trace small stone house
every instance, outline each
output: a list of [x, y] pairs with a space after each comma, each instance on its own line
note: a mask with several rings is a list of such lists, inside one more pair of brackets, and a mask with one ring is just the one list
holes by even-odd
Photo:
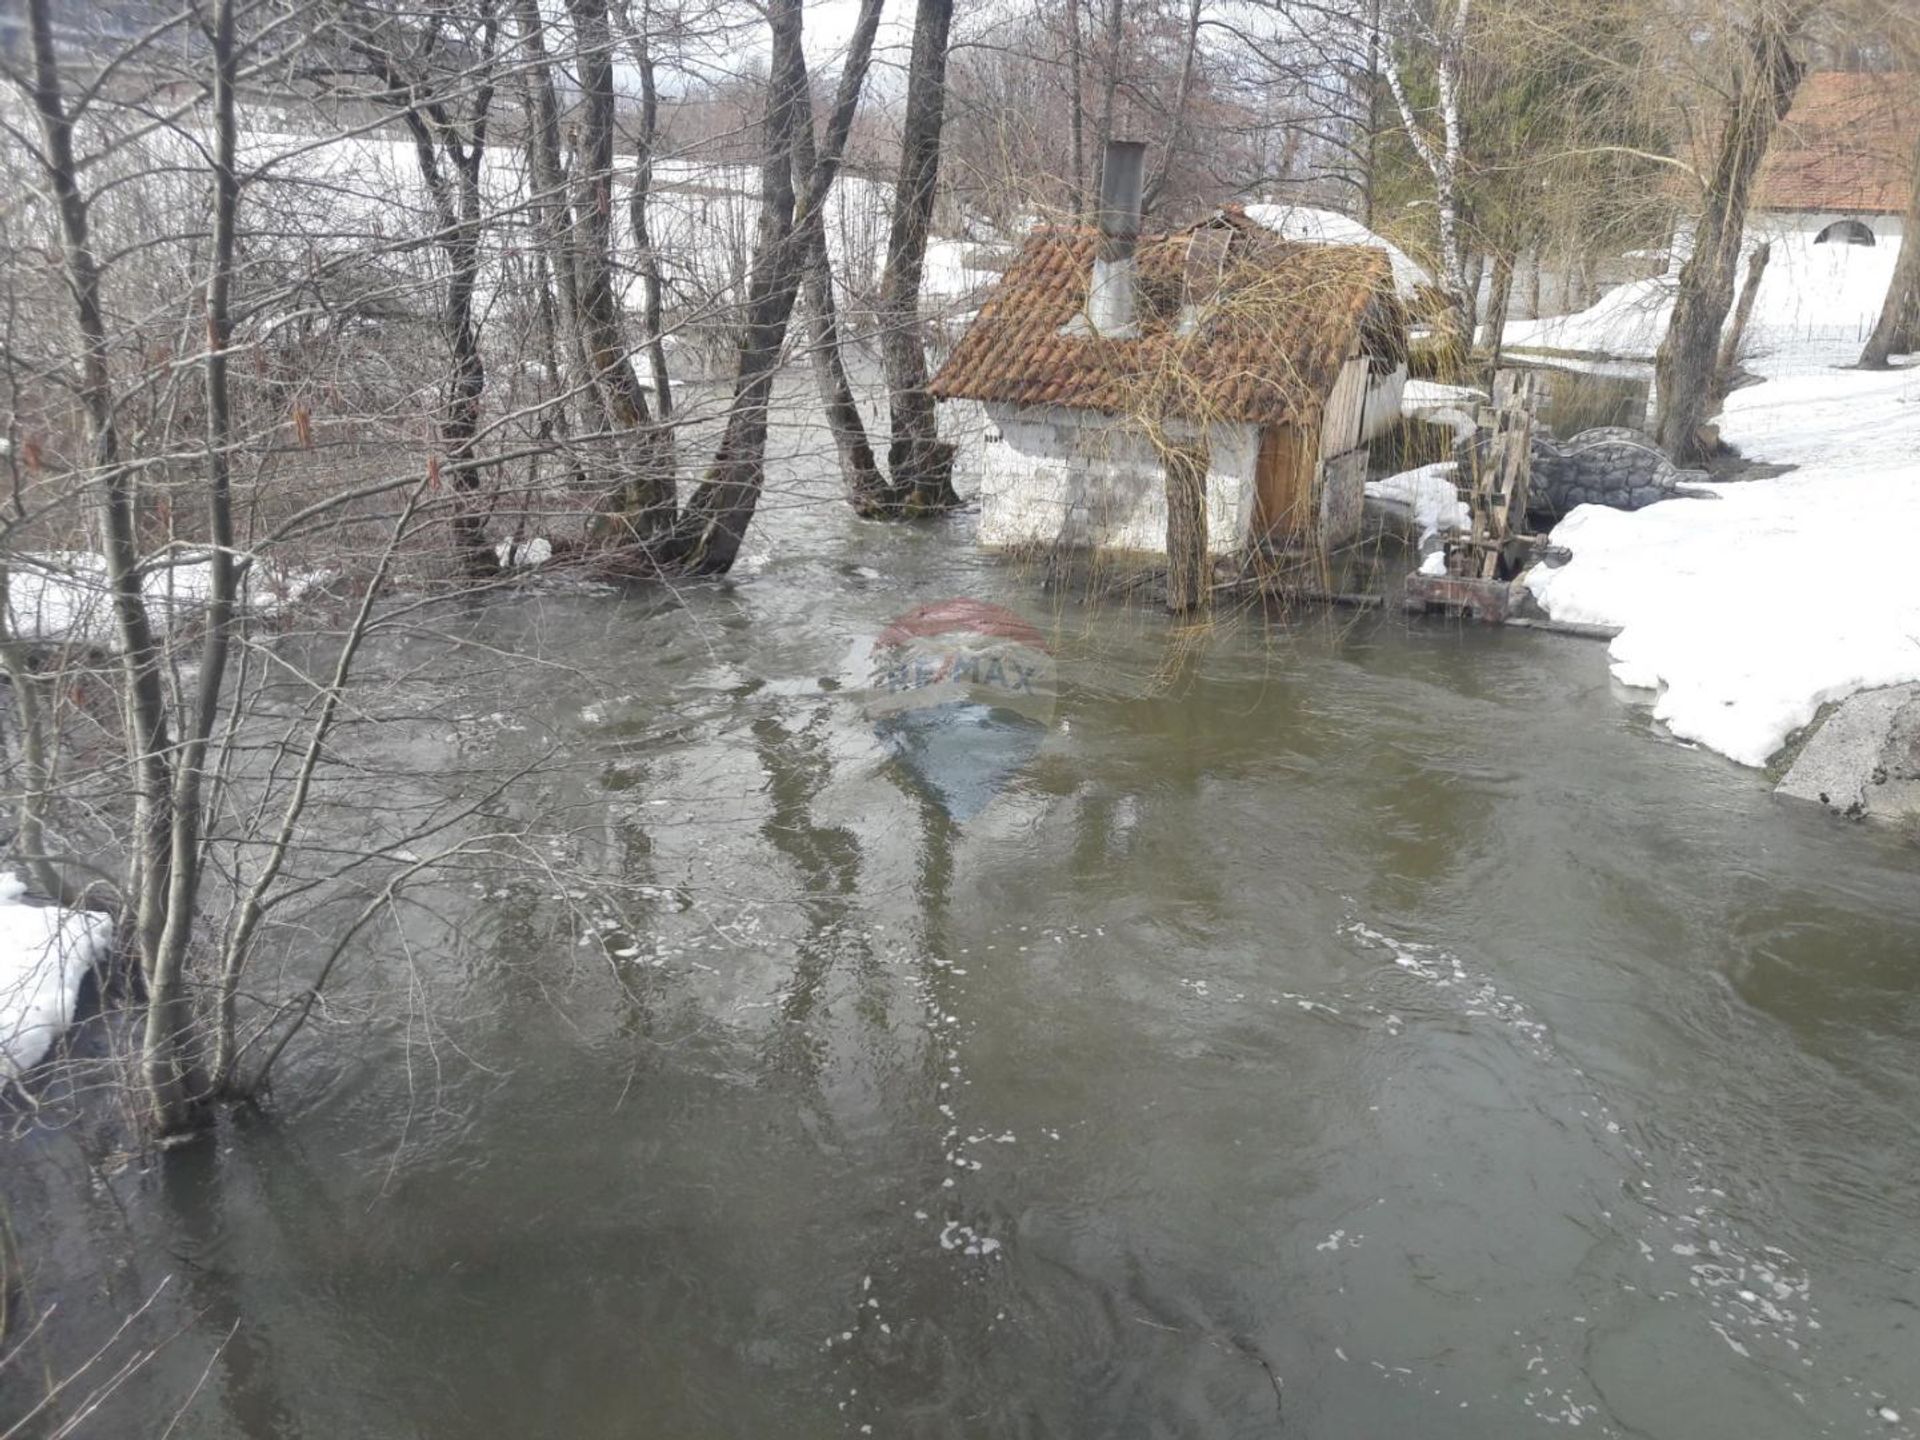
[[1373, 247], [1288, 241], [1231, 208], [1175, 233], [1139, 237], [1137, 189], [1128, 193], [1126, 155], [1108, 161], [1100, 227], [1043, 226], [1034, 230], [930, 385], [939, 400], [980, 402], [989, 423], [980, 480], [980, 544], [1002, 550], [1075, 549], [1153, 557], [1168, 554], [1169, 464], [1175, 453], [1204, 473], [1204, 545], [1213, 557], [1259, 548], [1324, 548], [1354, 536], [1360, 526], [1370, 433], [1399, 415], [1399, 387], [1405, 383], [1406, 321], [1386, 253]]

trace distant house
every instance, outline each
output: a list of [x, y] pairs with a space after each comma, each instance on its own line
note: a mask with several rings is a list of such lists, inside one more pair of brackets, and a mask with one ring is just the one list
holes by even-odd
[[1820, 72], [1806, 76], [1762, 163], [1751, 204], [1747, 228], [1757, 238], [1781, 238], [1797, 234], [1811, 236], [1815, 243], [1899, 244], [1913, 181], [1916, 143], [1920, 143], [1920, 75]]
[[1204, 452], [1207, 548], [1216, 556], [1259, 545], [1324, 547], [1350, 537], [1360, 528], [1369, 435], [1399, 414], [1399, 391], [1405, 380], [1406, 324], [1387, 254], [1371, 246], [1291, 242], [1231, 208], [1176, 233], [1138, 238], [1138, 193], [1124, 191], [1127, 166], [1115, 160], [1106, 169], [1123, 187], [1104, 201], [1101, 227], [1044, 226], [1034, 229], [931, 384], [938, 399], [981, 401], [990, 423], [980, 487], [980, 542], [998, 549], [1072, 548], [1149, 555], [1166, 554], [1166, 475], [1170, 451]]

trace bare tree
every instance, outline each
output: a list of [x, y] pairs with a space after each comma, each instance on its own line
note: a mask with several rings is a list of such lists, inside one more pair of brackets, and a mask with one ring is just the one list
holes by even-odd
[[1402, 70], [1383, 29], [1372, 29], [1371, 39], [1377, 64], [1395, 103], [1406, 138], [1433, 179], [1442, 287], [1446, 295], [1449, 323], [1462, 347], [1472, 341], [1474, 292], [1469, 283], [1463, 246], [1461, 210], [1464, 154], [1463, 79], [1472, 0], [1441, 0], [1431, 21], [1418, 13], [1409, 0], [1391, 0], [1400, 23], [1430, 51], [1437, 88], [1440, 128], [1438, 137], [1432, 136], [1415, 111]]
[[1679, 274], [1672, 320], [1656, 355], [1657, 439], [1679, 460], [1698, 460], [1712, 448], [1704, 430], [1712, 405], [1721, 332], [1732, 306], [1745, 221], [1753, 183], [1775, 129], [1791, 105], [1804, 68], [1792, 52], [1818, 0], [1755, 0], [1750, 24], [1736, 54], [1712, 159], [1703, 179], [1703, 202], [1691, 236], [1692, 252]]
[[865, 0], [847, 55], [825, 137], [803, 190], [796, 197], [795, 160], [810, 113], [802, 39], [800, 0], [773, 0], [768, 12], [772, 41], [772, 66], [764, 125], [760, 230], [751, 282], [737, 347], [733, 388], [722, 435], [706, 476], [684, 510], [665, 553], [674, 567], [698, 574], [724, 573], [734, 562], [763, 489], [770, 402], [790, 320], [811, 248], [821, 242], [824, 214], [869, 65], [881, 0]]
[[657, 412], [663, 421], [671, 419], [673, 411], [670, 376], [666, 357], [663, 328], [663, 283], [660, 260], [652, 238], [648, 216], [655, 154], [660, 135], [657, 79], [649, 30], [652, 17], [651, 0], [642, 0], [642, 16], [636, 24], [623, 1], [617, 12], [631, 49], [631, 61], [640, 79], [641, 109], [635, 143], [634, 175], [629, 194], [629, 227], [643, 288], [643, 324]]
[[1876, 324], [1860, 356], [1859, 365], [1866, 369], [1888, 369], [1891, 355], [1910, 352], [1920, 345], [1920, 141], [1916, 142], [1908, 206], [1904, 217], [1900, 252]]
[[952, 509], [958, 502], [951, 477], [954, 449], [939, 440], [934, 401], [927, 388], [928, 374], [918, 306], [929, 227], [936, 196], [946, 95], [947, 56], [954, 0], [918, 0], [905, 106], [899, 174], [878, 312], [891, 408], [888, 491], [881, 503], [868, 508], [885, 515], [920, 515]]
[[[434, 209], [438, 242], [447, 267], [441, 317], [450, 368], [439, 426], [453, 489], [466, 500], [453, 517], [457, 546], [468, 575], [486, 579], [498, 568], [477, 501], [482, 479], [473, 454], [486, 390], [486, 373], [474, 305], [483, 228], [482, 174], [486, 163], [498, 33], [492, 0], [477, 0], [475, 32], [448, 45], [439, 30], [443, 15], [422, 35], [388, 19], [363, 27], [359, 13], [348, 12], [351, 41], [381, 88], [375, 96], [399, 113], [413, 142], [417, 165]], [[450, 74], [432, 75], [432, 59], [450, 52], [456, 57]]]
[[[868, 507], [886, 489], [846, 367], [834, 290], [834, 279], [822, 212], [807, 239], [804, 260], [809, 352], [821, 401], [845, 485], [857, 509]], [[811, 103], [798, 129], [793, 150], [795, 189], [805, 187], [817, 163]], [[875, 2], [864, 7], [858, 24], [877, 26], [881, 6]]]
[[1084, 50], [1081, 21], [1081, 0], [1068, 0], [1065, 9], [1067, 28], [1069, 127], [1071, 150], [1070, 190], [1070, 209], [1076, 217], [1084, 213], [1086, 199], [1084, 80]]
[[[376, 861], [369, 854], [309, 870], [300, 862], [314, 794], [397, 554], [468, 510], [463, 492], [428, 499], [440, 456], [415, 440], [400, 475], [343, 477], [323, 462], [313, 490], [265, 483], [314, 442], [308, 377], [280, 368], [278, 353], [381, 343], [379, 325], [446, 335], [447, 297], [421, 256], [456, 238], [431, 196], [419, 224], [375, 245], [337, 175], [304, 188], [331, 219], [309, 226], [292, 197], [301, 164], [331, 146], [354, 150], [352, 134], [281, 140], [272, 156], [242, 151], [241, 92], [251, 78], [289, 66], [273, 49], [275, 16], [222, 0], [188, 11], [176, 37], [141, 34], [70, 90], [51, 0], [27, 10], [27, 62], [5, 67], [34, 113], [40, 143], [9, 145], [4, 160], [38, 176], [19, 224], [48, 224], [60, 240], [58, 273], [8, 267], [7, 313], [32, 312], [34, 326], [9, 329], [3, 354], [11, 428], [33, 427], [0, 534], [8, 614], [0, 649], [16, 697], [29, 784], [17, 793], [26, 863], [53, 898], [104, 910], [140, 979], [144, 1005], [132, 1068], [141, 1119], [163, 1139], [194, 1131], [217, 1098], [254, 1092], [311, 1009], [324, 975], [291, 1004], [259, 995], [243, 1004], [244, 978], [265, 922], [289, 899]], [[335, 652], [300, 704], [285, 708], [263, 677], [305, 676], [297, 662], [254, 637], [254, 604], [278, 582], [265, 556], [327, 533], [331, 561], [346, 564], [345, 532], [381, 537]], [[119, 757], [79, 762], [60, 721], [84, 713], [92, 689], [112, 696], [92, 727]], [[197, 76], [190, 98], [154, 120], [167, 65]], [[433, 355], [402, 371], [401, 395], [427, 396], [445, 377]], [[91, 628], [96, 573], [113, 622], [110, 635]], [[363, 347], [356, 359], [390, 364], [416, 347], [404, 342], [385, 356]], [[336, 398], [355, 383], [351, 366], [331, 381]], [[146, 338], [157, 325], [174, 331], [161, 347]]]

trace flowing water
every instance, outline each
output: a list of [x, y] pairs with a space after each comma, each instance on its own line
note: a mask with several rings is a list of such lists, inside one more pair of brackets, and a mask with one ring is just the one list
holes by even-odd
[[[235, 1118], [212, 1144], [90, 1179], [83, 1132], [16, 1154], [5, 1189], [66, 1359], [82, 1358], [166, 1278], [139, 1327], [171, 1341], [123, 1387], [91, 1433], [155, 1436], [192, 1396], [176, 1434], [208, 1437], [1015, 1436], [1513, 1436], [1563, 1429], [1647, 1437], [1913, 1436], [1920, 1408], [1920, 851], [1773, 800], [1760, 776], [1665, 739], [1616, 691], [1593, 643], [1352, 614], [1233, 621], [1195, 638], [1117, 600], [1087, 606], [973, 554], [967, 524], [895, 529], [855, 521], [816, 483], [778, 495], [739, 581], [670, 595], [504, 598], [452, 623], [499, 665], [483, 691], [447, 682], [426, 723], [356, 737], [371, 828], [425, 776], [538, 761], [518, 801], [548, 825], [539, 856], [477, 857], [361, 969], [417, 1003], [363, 1023], [351, 987], [262, 1116]], [[1043, 745], [985, 809], [957, 824], [904, 774], [852, 694], [848, 658], [902, 610], [955, 594], [1007, 604], [1039, 625], [1057, 654], [1059, 700]], [[431, 694], [434, 639], [375, 657]]]

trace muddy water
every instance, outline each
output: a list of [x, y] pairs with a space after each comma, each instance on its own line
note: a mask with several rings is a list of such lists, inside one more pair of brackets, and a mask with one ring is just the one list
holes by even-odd
[[[101, 1415], [96, 1434], [157, 1434], [192, 1393], [179, 1433], [200, 1436], [1494, 1436], [1581, 1432], [1670, 1438], [1913, 1435], [1920, 1414], [1920, 895], [1911, 847], [1776, 804], [1754, 775], [1662, 738], [1609, 688], [1600, 652], [1583, 642], [1372, 618], [1235, 624], [1179, 645], [1156, 616], [1068, 600], [971, 555], [964, 529], [866, 526], [793, 480], [739, 582], [671, 597], [529, 596], [451, 622], [485, 648], [436, 670], [439, 641], [391, 645], [378, 662], [420, 688], [430, 722], [355, 735], [369, 824], [482, 763], [536, 766], [504, 808], [545, 827], [533, 849], [475, 854], [360, 965], [328, 1039], [285, 1076], [271, 1111], [166, 1164], [88, 1181], [78, 1134], [10, 1163], [9, 1198], [72, 1357], [169, 1276], [142, 1333], [178, 1334]], [[1059, 656], [1060, 701], [1046, 743], [999, 797], [962, 827], [909, 782], [845, 687], [849, 654], [903, 609], [955, 593], [1004, 602], [1042, 626]]]

